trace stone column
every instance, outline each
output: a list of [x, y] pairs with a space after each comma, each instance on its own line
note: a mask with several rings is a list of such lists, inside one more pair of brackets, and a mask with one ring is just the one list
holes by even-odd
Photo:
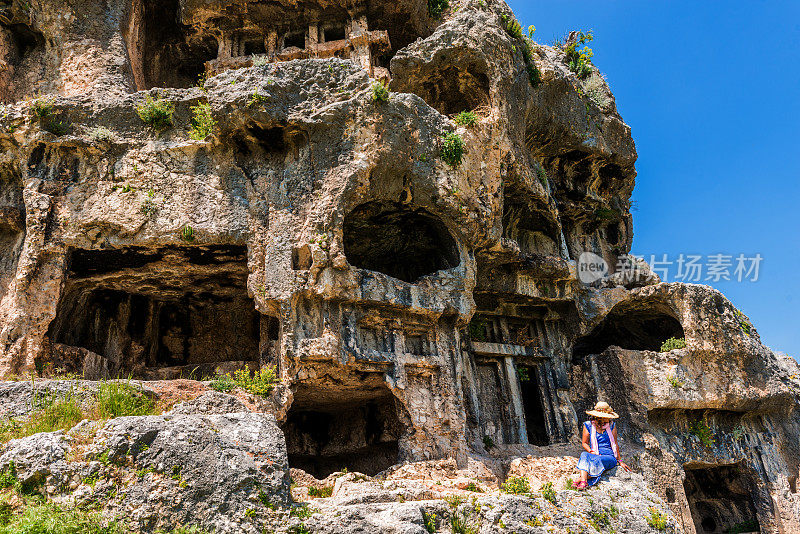
[[511, 398], [512, 417], [518, 422], [516, 429], [518, 433], [518, 442], [522, 444], [528, 444], [527, 430], [520, 390], [513, 359], [510, 355], [504, 358], [505, 369]]
[[351, 30], [349, 38], [354, 49], [352, 55], [351, 59], [363, 68], [368, 71], [370, 76], [373, 74], [372, 67], [367, 18], [363, 15], [355, 18], [351, 22]]
[[278, 35], [276, 30], [270, 29], [265, 40], [265, 48], [266, 52], [269, 57], [273, 57], [276, 55], [278, 43]]

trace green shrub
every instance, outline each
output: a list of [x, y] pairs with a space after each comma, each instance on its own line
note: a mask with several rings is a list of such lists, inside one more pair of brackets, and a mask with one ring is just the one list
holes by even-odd
[[539, 86], [542, 80], [541, 78], [541, 74], [538, 68], [531, 59], [526, 66], [530, 83], [534, 88]]
[[668, 516], [656, 508], [650, 507], [650, 516], [646, 519], [649, 526], [657, 530], [662, 531], [666, 530], [668, 521]]
[[689, 429], [689, 433], [697, 437], [705, 447], [712, 447], [715, 443], [715, 439], [712, 430], [704, 420], [699, 420], [690, 424]]
[[435, 513], [423, 511], [423, 517], [426, 531], [430, 534], [434, 534], [437, 530], [437, 517]]
[[598, 531], [602, 531], [607, 528], [611, 526], [611, 515], [608, 510], [601, 510], [599, 511], [594, 511], [590, 512], [589, 516], [589, 523]]
[[296, 517], [302, 520], [311, 517], [314, 512], [305, 504], [295, 507], [290, 510], [290, 517]]
[[376, 82], [372, 84], [372, 98], [371, 96], [373, 102], [387, 102], [390, 95], [388, 89], [382, 83]]
[[150, 415], [155, 413], [155, 401], [139, 389], [126, 382], [114, 381], [101, 383], [96, 394], [95, 403], [98, 414], [101, 418], [112, 418], [124, 416], [135, 416]]
[[161, 98], [155, 99], [148, 95], [145, 102], [137, 107], [137, 113], [142, 121], [149, 126], [158, 131], [164, 130], [173, 125], [174, 104]]
[[323, 498], [331, 497], [333, 490], [333, 486], [325, 486], [320, 488], [311, 486], [308, 490], [308, 494], [312, 497]]
[[461, 136], [454, 132], [451, 132], [442, 137], [442, 142], [441, 157], [446, 163], [452, 167], [456, 167], [461, 164], [463, 156], [465, 144]]
[[686, 347], [686, 343], [685, 338], [677, 338], [671, 337], [663, 342], [660, 348], [660, 352], [668, 352], [675, 349], [680, 349]]
[[262, 105], [263, 103], [267, 101], [267, 98], [259, 93], [256, 89], [252, 94], [250, 98], [247, 103], [247, 107], [249, 108]]
[[10, 523], [13, 517], [13, 508], [10, 502], [7, 501], [7, 499], [0, 496], [0, 527], [4, 527]]
[[277, 376], [274, 367], [267, 367], [251, 374], [250, 369], [240, 369], [235, 371], [232, 378], [230, 374], [220, 375], [216, 376], [211, 382], [210, 387], [216, 391], [223, 392], [229, 392], [238, 387], [249, 393], [268, 397], [271, 393], [277, 380]]
[[33, 116], [40, 121], [52, 117], [55, 113], [55, 97], [40, 97], [31, 103], [30, 109]]
[[541, 491], [542, 497], [549, 502], [555, 505], [557, 504], [556, 497], [557, 495], [552, 482], [547, 482], [542, 486]]
[[449, 7], [449, 0], [428, 0], [428, 9], [429, 13], [432, 17], [436, 18], [440, 17], [445, 10]]
[[215, 391], [226, 393], [231, 391], [236, 388], [236, 383], [232, 377], [228, 374], [215, 376], [211, 383], [210, 387]]
[[483, 435], [483, 444], [487, 451], [495, 447], [495, 442], [494, 444], [493, 438], [487, 435]]
[[194, 230], [192, 226], [188, 225], [187, 225], [182, 229], [181, 233], [181, 237], [184, 241], [189, 242], [195, 241], [194, 240]]
[[564, 50], [566, 62], [570, 70], [582, 79], [587, 77], [592, 71], [592, 65], [591, 61], [593, 56], [593, 50], [584, 44], [593, 41], [593, 32], [591, 30], [587, 32], [579, 31], [577, 39], [569, 44]]
[[4, 526], [0, 526], [0, 534], [122, 534], [128, 531], [121, 524], [115, 521], [107, 522], [101, 513], [91, 512], [75, 509], [62, 508], [53, 504], [38, 504], [27, 507], [23, 513], [12, 519]]
[[287, 531], [291, 534], [311, 534], [307, 527], [304, 524], [300, 523], [300, 524], [292, 526]]
[[66, 134], [69, 129], [69, 123], [58, 118], [61, 112], [55, 109], [55, 97], [40, 97], [33, 102], [30, 107], [31, 112], [34, 118], [38, 119], [41, 128], [46, 131], [58, 136]]
[[677, 389], [681, 389], [685, 385], [683, 381], [679, 380], [676, 376], [672, 375], [671, 375], [667, 377], [667, 379], [671, 386]]
[[255, 372], [251, 375], [249, 369], [240, 369], [234, 372], [234, 379], [239, 387], [249, 393], [264, 396], [268, 396], [272, 391], [277, 380], [276, 372], [274, 367], [267, 367]]
[[114, 139], [114, 132], [108, 128], [103, 126], [98, 126], [93, 128], [88, 132], [88, 136], [91, 141], [96, 142], [108, 142]]
[[454, 118], [454, 122], [457, 124], [469, 127], [475, 126], [477, 123], [477, 115], [472, 111], [462, 111]]
[[734, 312], [739, 323], [740, 328], [746, 335], [750, 336], [751, 334], [752, 324], [746, 316], [738, 309], [734, 309]]
[[213, 117], [211, 107], [209, 103], [199, 103], [191, 108], [192, 113], [191, 124], [191, 129], [189, 133], [191, 139], [201, 141], [212, 135], [215, 127], [217, 123]]
[[17, 481], [15, 466], [12, 460], [0, 473], [0, 490], [8, 487], [12, 487]]
[[522, 40], [523, 38], [523, 34], [521, 25], [515, 17], [503, 13], [502, 18], [504, 28], [508, 34], [510, 36], [515, 39]]
[[516, 371], [517, 373], [518, 378], [520, 382], [528, 382], [530, 379], [529, 371], [528, 368], [524, 367], [517, 367]]
[[530, 492], [530, 485], [528, 479], [524, 477], [512, 477], [502, 484], [501, 489], [502, 493], [517, 494], [524, 494]]

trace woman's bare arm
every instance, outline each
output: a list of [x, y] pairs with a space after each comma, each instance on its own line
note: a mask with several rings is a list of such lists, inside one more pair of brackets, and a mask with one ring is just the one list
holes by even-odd
[[590, 439], [590, 435], [585, 426], [586, 425], [582, 425], [583, 430], [582, 439], [582, 445], [585, 451], [591, 453], [592, 451], [589, 443]]

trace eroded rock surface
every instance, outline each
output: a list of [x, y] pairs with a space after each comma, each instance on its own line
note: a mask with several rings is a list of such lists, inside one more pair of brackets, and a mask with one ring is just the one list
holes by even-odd
[[[100, 379], [129, 376], [166, 414], [82, 422], [75, 428], [10, 441], [0, 454], [45, 495], [65, 503], [101, 502], [108, 515], [124, 514], [142, 531], [194, 522], [222, 532], [299, 529], [304, 519], [289, 514], [288, 469], [296, 473], [296, 499], [330, 491], [306, 525], [318, 532], [423, 532], [426, 513], [437, 513], [446, 532], [452, 513], [478, 514], [483, 532], [594, 529], [586, 520], [617, 498], [616, 532], [647, 532], [649, 508], [664, 511], [674, 532], [719, 532], [749, 524], [773, 533], [800, 531], [800, 427], [798, 366], [763, 346], [754, 325], [720, 293], [705, 286], [663, 283], [645, 264], [637, 263], [636, 276], [618, 267], [632, 247], [636, 148], [603, 76], [591, 64], [580, 77], [569, 68], [564, 48], [530, 43], [514, 32], [512, 12], [501, 0], [452, 0], [440, 18], [432, 16], [425, 2], [251, 2], [175, 0], [64, 1], [57, 4], [12, 1], [0, 6], [0, 371], [0, 415], [19, 424], [38, 410], [37, 391], [52, 399], [73, 394], [81, 407], [92, 404]], [[599, 399], [609, 401], [622, 416], [619, 428], [625, 458], [639, 475], [617, 474], [587, 497], [557, 488], [560, 507], [541, 500], [537, 491], [568, 476], [584, 411]], [[278, 383], [266, 397], [238, 389], [230, 396], [208, 390], [213, 376], [275, 368]], [[609, 275], [588, 285], [580, 282], [578, 259], [589, 251], [609, 265]], [[536, 498], [501, 496], [497, 489], [510, 475], [528, 478]], [[154, 102], [173, 112], [162, 128], [143, 122], [140, 113]], [[471, 483], [486, 490], [467, 511], [441, 502], [448, 495], [469, 496]], [[442, 157], [446, 135], [464, 143], [460, 164]], [[67, 373], [86, 380], [30, 382], [11, 379]], [[668, 338], [683, 339], [686, 347], [660, 352]], [[474, 124], [454, 117], [473, 110]], [[203, 119], [211, 134], [197, 133]]]

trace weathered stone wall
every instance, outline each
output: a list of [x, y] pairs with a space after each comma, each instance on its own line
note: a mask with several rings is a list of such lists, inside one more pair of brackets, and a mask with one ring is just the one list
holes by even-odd
[[[0, 375], [20, 375], [59, 367], [95, 378], [131, 373], [138, 378], [175, 378], [275, 365], [286, 395], [276, 414], [289, 439], [289, 455], [324, 477], [341, 460], [366, 455], [362, 469], [376, 472], [397, 461], [452, 458], [462, 467], [470, 454], [537, 453], [542, 445], [575, 442], [584, 410], [604, 398], [622, 415], [620, 428], [627, 454], [693, 532], [699, 499], [686, 496], [698, 469], [719, 468], [708, 477], [749, 481], [751, 501], [764, 532], [790, 532], [798, 527], [796, 484], [800, 454], [796, 372], [761, 345], [755, 328], [720, 294], [706, 287], [659, 283], [655, 275], [633, 284], [619, 273], [592, 287], [579, 283], [575, 264], [581, 252], [594, 252], [614, 266], [633, 241], [630, 200], [635, 178], [636, 148], [604, 79], [595, 69], [582, 80], [568, 69], [562, 49], [534, 44], [530, 59], [542, 80], [532, 84], [520, 41], [505, 29], [509, 8], [503, 2], [460, 1], [441, 19], [433, 19], [421, 2], [265, 4], [252, 2], [116, 1], [104, 2], [16, 2], [4, 8], [0, 24], [0, 100], [5, 101], [0, 127]], [[155, 132], [136, 113], [147, 98], [161, 98], [175, 105], [172, 127]], [[207, 103], [217, 124], [213, 136], [201, 141], [189, 137], [193, 105]], [[460, 134], [466, 148], [461, 165], [450, 166], [439, 157], [444, 134]], [[685, 337], [688, 347], [660, 354], [660, 344], [669, 337]], [[458, 125], [452, 115], [472, 109], [478, 114], [475, 126]], [[702, 445], [691, 432], [702, 420], [715, 440]], [[378, 79], [392, 91], [386, 102], [372, 97]]]

